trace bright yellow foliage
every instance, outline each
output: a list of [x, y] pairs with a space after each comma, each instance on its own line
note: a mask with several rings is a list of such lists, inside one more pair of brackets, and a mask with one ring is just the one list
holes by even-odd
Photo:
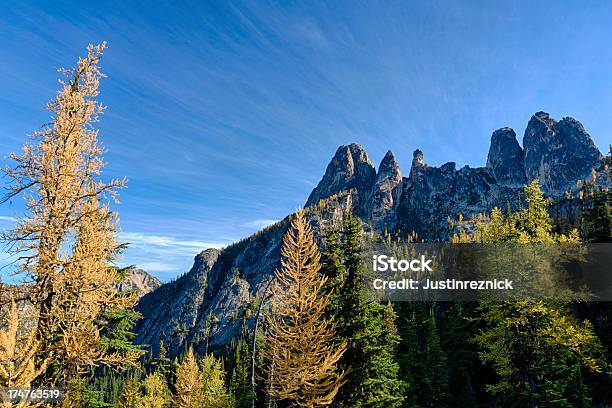
[[267, 356], [271, 363], [271, 379], [268, 386], [268, 393], [276, 398], [288, 400], [292, 406], [307, 407], [329, 406], [343, 381], [344, 374], [337, 372], [336, 364], [346, 350], [346, 344], [337, 344], [335, 340], [335, 324], [324, 316], [330, 302], [330, 294], [324, 291], [327, 278], [320, 274], [320, 255], [309, 224], [305, 219], [302, 210], [295, 215], [290, 228], [285, 234], [281, 250], [281, 269], [276, 271], [276, 282], [272, 299], [272, 310], [267, 320], [269, 328], [268, 333], [269, 346]]
[[100, 58], [106, 45], [88, 46], [86, 57], [78, 60], [76, 69], [64, 70], [67, 80], [60, 81], [61, 89], [48, 105], [51, 116], [50, 123], [32, 136], [33, 143], [24, 145], [21, 154], [10, 154], [15, 165], [6, 169], [6, 175], [12, 181], [7, 199], [20, 194], [24, 195], [27, 212], [14, 229], [3, 235], [23, 257], [22, 269], [30, 282], [29, 301], [38, 314], [32, 333], [37, 343], [37, 359], [50, 358], [52, 362], [39, 380], [49, 384], [66, 385], [90, 369], [101, 364], [121, 365], [135, 361], [139, 354], [135, 351], [125, 354], [112, 351], [104, 346], [101, 332], [106, 329], [103, 314], [110, 309], [127, 309], [135, 306], [136, 296], [118, 295], [113, 285], [120, 277], [109, 263], [120, 248], [116, 238], [117, 217], [109, 208], [107, 203], [116, 199], [117, 189], [125, 185], [124, 179], [103, 183], [99, 177], [104, 164], [102, 155], [104, 151], [98, 140], [98, 132], [93, 126], [105, 108], [96, 100], [100, 78], [104, 76], [99, 69]]
[[180, 408], [199, 408], [202, 406], [203, 394], [203, 386], [200, 380], [200, 370], [192, 348], [189, 348], [183, 360], [178, 366], [176, 371], [175, 394], [175, 407]]

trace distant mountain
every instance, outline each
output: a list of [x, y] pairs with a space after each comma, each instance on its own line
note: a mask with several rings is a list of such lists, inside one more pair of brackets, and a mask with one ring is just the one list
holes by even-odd
[[[143, 296], [159, 288], [162, 284], [158, 279], [141, 269], [133, 268], [129, 268], [126, 279], [114, 285], [118, 291], [136, 290], [140, 296]], [[9, 285], [0, 283], [0, 305], [5, 305], [9, 302], [11, 297], [19, 300], [17, 304], [20, 312], [25, 312], [28, 317], [33, 305], [27, 300], [23, 300], [28, 298], [28, 285], [24, 284], [14, 285]]]
[[[378, 231], [385, 228], [404, 236], [414, 232], [427, 241], [446, 241], [454, 232], [447, 220], [491, 210], [495, 205], [504, 208], [517, 206], [517, 197], [526, 183], [538, 178], [544, 192], [554, 203], [556, 216], [572, 222], [578, 217], [579, 204], [565, 192], [577, 190], [577, 180], [589, 178], [594, 169], [598, 174], [598, 182], [605, 185], [612, 184], [603, 165], [603, 157], [582, 125], [573, 118], [556, 121], [543, 111], [533, 115], [526, 128], [521, 149], [513, 129], [503, 128], [494, 131], [485, 167], [473, 168], [467, 166], [457, 169], [454, 161], [435, 167], [427, 165], [422, 150], [414, 150], [412, 164], [407, 176], [403, 175], [392, 152], [388, 151], [376, 170], [364, 149], [358, 143], [339, 147], [318, 184], [307, 199], [308, 216], [316, 233], [323, 224], [342, 217], [350, 211], [360, 217], [366, 227]], [[225, 346], [238, 333], [243, 323], [252, 324], [252, 319], [246, 312], [255, 295], [260, 294], [279, 263], [279, 246], [289, 222], [287, 218], [223, 250], [207, 249], [195, 257], [194, 265], [188, 273], [142, 297], [138, 307], [143, 316], [137, 327], [137, 341], [156, 346], [161, 338], [174, 354], [190, 343], [203, 348], [203, 334], [207, 325], [210, 331], [209, 347]]]
[[130, 268], [127, 272], [127, 277], [121, 282], [116, 285], [117, 289], [121, 291], [134, 290], [138, 291], [139, 295], [142, 296], [154, 291], [162, 285], [158, 279], [145, 271], [137, 268]]

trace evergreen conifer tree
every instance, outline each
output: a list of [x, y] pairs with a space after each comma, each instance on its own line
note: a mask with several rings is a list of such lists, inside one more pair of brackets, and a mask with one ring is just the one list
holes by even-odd
[[440, 333], [440, 342], [446, 358], [447, 388], [448, 400], [455, 408], [469, 408], [479, 406], [477, 391], [485, 387], [483, 380], [487, 375], [474, 350], [474, 346], [470, 341], [476, 332], [476, 326], [474, 321], [476, 304], [472, 303], [456, 303], [451, 306], [446, 315], [446, 321]]
[[157, 357], [154, 361], [153, 364], [156, 372], [160, 374], [164, 378], [167, 380], [171, 370], [171, 361], [167, 355], [167, 351], [162, 340], [159, 340], [159, 352]]
[[330, 299], [329, 314], [333, 316], [337, 315], [340, 311], [341, 306], [340, 301], [340, 289], [345, 278], [345, 274], [346, 270], [343, 261], [342, 244], [340, 238], [340, 232], [336, 226], [329, 226], [326, 230], [324, 238], [325, 250], [323, 253], [321, 271], [328, 279], [327, 284], [325, 289], [330, 293]]
[[343, 269], [336, 266], [336, 270], [343, 270], [345, 277], [339, 289], [339, 304], [340, 338], [348, 343], [348, 347], [341, 364], [348, 372], [345, 385], [341, 389], [338, 400], [340, 405], [346, 407], [398, 407], [402, 401], [403, 382], [398, 378], [399, 368], [396, 358], [396, 351], [399, 340], [395, 323], [396, 315], [391, 305], [384, 306], [374, 299], [367, 298], [363, 291], [364, 270], [362, 257], [361, 226], [356, 218], [349, 216], [344, 223], [344, 240], [341, 247], [342, 251]]
[[357, 342], [364, 344], [364, 352], [367, 357], [366, 362], [365, 378], [363, 380], [362, 388], [365, 393], [364, 407], [380, 408], [393, 407], [399, 407], [404, 399], [403, 394], [405, 383], [399, 379], [399, 365], [396, 359], [397, 346], [400, 340], [395, 323], [396, 314], [391, 304], [383, 305], [373, 301], [366, 310], [366, 317], [371, 319], [366, 331], [356, 336]]
[[583, 217], [585, 222], [586, 230], [585, 241], [595, 243], [607, 243], [612, 242], [612, 191], [607, 190], [600, 190], [596, 189], [592, 194], [590, 198], [590, 208], [585, 209]]
[[253, 396], [250, 380], [250, 371], [251, 367], [249, 344], [245, 341], [240, 339], [233, 342], [232, 347], [233, 361], [233, 365], [230, 378], [230, 392], [233, 398], [234, 402], [236, 408], [251, 408]]
[[[584, 237], [586, 242], [612, 242], [612, 191], [607, 187], [597, 187], [597, 181], [596, 174], [594, 171], [591, 181], [583, 182], [583, 195], [582, 199], [586, 202], [586, 207], [583, 211], [582, 217], [584, 222]], [[610, 150], [605, 159], [604, 170], [607, 170], [609, 179], [612, 179], [612, 144]]]
[[402, 314], [406, 319], [402, 324], [402, 342], [400, 358], [404, 379], [408, 385], [406, 393], [406, 407], [441, 407], [447, 405], [447, 358], [441, 347], [440, 338], [434, 311], [433, 305], [422, 303], [404, 304]]

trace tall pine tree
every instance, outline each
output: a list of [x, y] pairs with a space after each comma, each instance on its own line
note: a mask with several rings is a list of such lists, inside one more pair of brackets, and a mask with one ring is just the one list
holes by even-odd
[[231, 347], [233, 362], [231, 370], [230, 383], [229, 388], [236, 408], [251, 408], [254, 396], [252, 390], [250, 371], [251, 369], [251, 358], [250, 349], [248, 343], [241, 338], [232, 342]]
[[396, 360], [396, 351], [399, 340], [395, 323], [396, 315], [391, 305], [381, 305], [377, 300], [368, 298], [363, 290], [364, 278], [364, 269], [362, 257], [361, 226], [356, 218], [349, 216], [344, 223], [344, 240], [341, 246], [342, 268], [333, 254], [327, 257], [334, 261], [335, 269], [344, 273], [344, 278], [339, 291], [339, 304], [340, 338], [348, 343], [348, 347], [341, 365], [348, 370], [346, 382], [341, 389], [338, 400], [339, 406], [350, 407], [399, 407], [403, 399], [403, 382], [398, 378], [399, 366]]
[[401, 314], [404, 318], [401, 324], [402, 341], [400, 359], [403, 374], [408, 386], [406, 394], [406, 407], [445, 407], [448, 401], [447, 386], [448, 375], [446, 355], [441, 347], [439, 331], [433, 304], [418, 302], [403, 304]]
[[266, 354], [273, 367], [274, 376], [269, 380], [268, 393], [275, 398], [288, 401], [292, 406], [311, 407], [327, 406], [332, 402], [342, 382], [343, 374], [336, 371], [336, 364], [345, 351], [346, 343], [336, 342], [336, 324], [325, 316], [329, 306], [330, 295], [324, 291], [328, 279], [320, 273], [320, 255], [314, 239], [311, 227], [304, 217], [304, 211], [299, 211], [291, 222], [291, 228], [285, 233], [281, 250], [281, 269], [276, 271], [276, 284], [273, 290], [271, 313], [267, 318], [269, 347]]
[[23, 193], [26, 213], [13, 230], [3, 233], [3, 237], [13, 244], [12, 248], [23, 256], [21, 268], [27, 276], [28, 300], [36, 312], [32, 327], [38, 346], [36, 360], [53, 359], [33, 383], [61, 386], [73, 393], [79, 388], [83, 377], [100, 365], [121, 366], [133, 363], [141, 354], [137, 347], [130, 346], [128, 330], [135, 317], [133, 309], [138, 297], [134, 294], [118, 293], [114, 287], [121, 277], [116, 268], [109, 264], [122, 247], [117, 241], [117, 214], [112, 212], [109, 205], [117, 196], [117, 190], [125, 186], [125, 180], [102, 182], [100, 175], [104, 167], [103, 148], [98, 139], [98, 131], [93, 127], [105, 109], [98, 101], [100, 79], [105, 76], [100, 72], [100, 60], [106, 44], [88, 46], [86, 57], [78, 60], [75, 68], [62, 71], [66, 77], [54, 99], [48, 105], [52, 120], [44, 128], [34, 133], [31, 144], [24, 145], [21, 154], [10, 154], [13, 165], [4, 170], [10, 183], [5, 201]]

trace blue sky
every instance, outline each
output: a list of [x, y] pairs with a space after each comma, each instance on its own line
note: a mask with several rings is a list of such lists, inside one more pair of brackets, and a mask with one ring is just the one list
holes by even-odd
[[[353, 1], [313, 2], [55, 2], [14, 2], [3, 7], [0, 18], [0, 157], [18, 148], [49, 116], [43, 107], [57, 89], [57, 67], [72, 65], [88, 43], [105, 40], [110, 44], [103, 61], [102, 100], [109, 108], [99, 124], [101, 140], [108, 150], [106, 177], [125, 176], [130, 180], [119, 207], [122, 237], [133, 244], [120, 263], [135, 263], [166, 281], [188, 270], [196, 253], [210, 246], [222, 246], [247, 235], [302, 206], [338, 146], [355, 141], [364, 145], [376, 165], [390, 148], [407, 174], [414, 148], [423, 149], [427, 163], [437, 165], [450, 161], [477, 167], [485, 164], [491, 131], [504, 126], [514, 127], [521, 141], [526, 122], [535, 111], [544, 110], [556, 117], [573, 116], [582, 122], [602, 151], [612, 140], [612, 24], [612, 5], [605, 1], [536, 3], [532, 2], [430, 1], [390, 2]], [[21, 208], [18, 202], [0, 206], [0, 228], [7, 228]]]

